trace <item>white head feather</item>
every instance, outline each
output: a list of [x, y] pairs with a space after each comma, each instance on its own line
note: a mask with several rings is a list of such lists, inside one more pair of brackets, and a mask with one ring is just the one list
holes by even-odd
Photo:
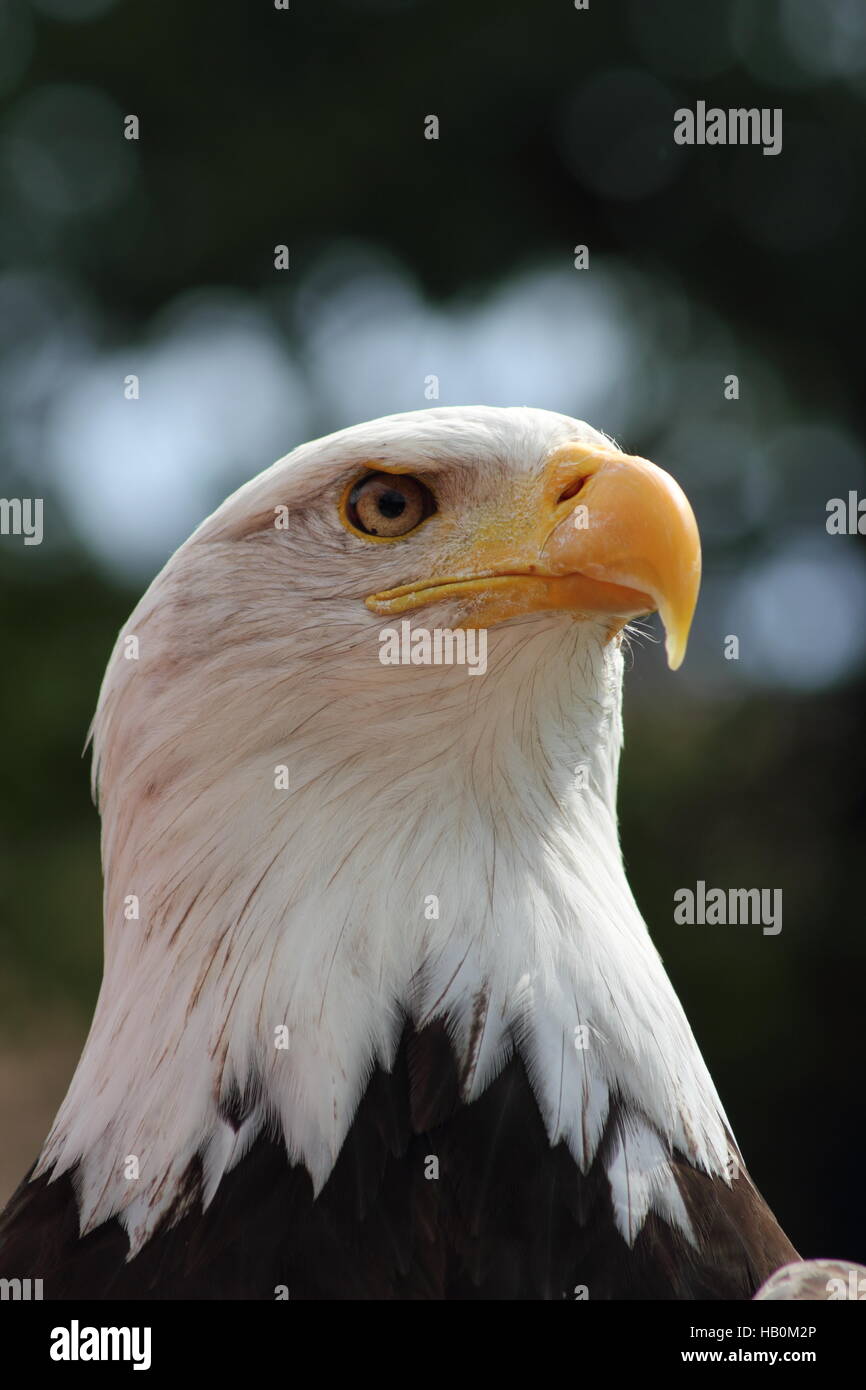
[[[688, 1219], [666, 1160], [674, 1147], [707, 1172], [724, 1175], [728, 1152], [725, 1118], [710, 1077], [629, 889], [618, 846], [615, 801], [621, 730], [622, 655], [600, 625], [553, 612], [514, 619], [490, 629], [487, 675], [469, 680], [463, 667], [382, 666], [378, 638], [384, 622], [364, 606], [365, 595], [444, 570], [434, 527], [421, 528], [409, 567], [405, 547], [367, 545], [339, 524], [337, 500], [362, 463], [379, 461], [434, 475], [441, 501], [471, 527], [486, 506], [537, 474], [550, 450], [575, 440], [615, 447], [585, 424], [543, 410], [474, 408], [429, 410], [380, 420], [304, 445], [233, 494], [174, 555], [136, 607], [110, 659], [94, 724], [94, 771], [103, 819], [105, 974], [89, 1039], [37, 1171], [75, 1169], [83, 1230], [119, 1213], [136, 1251], [165, 1213], [180, 1214], [185, 1173], [196, 1154], [203, 1158], [205, 1202], [262, 1127], [279, 1126], [292, 1160], [306, 1164], [317, 1189], [327, 1180], [373, 1066], [390, 1067], [404, 1022], [446, 1018], [463, 1068], [465, 1098], [477, 1098], [515, 1048], [523, 1056], [551, 1142], [563, 1139], [584, 1171], [592, 1161], [614, 1092], [631, 1113], [607, 1168], [620, 1230], [632, 1241], [650, 1207], [688, 1233]], [[251, 1097], [252, 1109], [238, 1132], [220, 1116], [220, 1102], [234, 1092]], [[427, 623], [448, 626], [455, 612], [444, 602]], [[274, 787], [279, 765], [288, 767], [289, 791]], [[279, 506], [290, 508], [287, 530], [273, 525]], [[124, 915], [131, 894], [141, 905], [137, 921]], [[424, 913], [431, 895], [439, 899], [439, 919]], [[274, 1045], [280, 1027], [288, 1029], [288, 1050]], [[138, 639], [138, 660], [125, 657], [132, 634]], [[575, 767], [588, 768], [587, 786], [576, 786]], [[132, 1155], [138, 1160], [138, 1181], [127, 1179]], [[574, 1045], [581, 1025], [590, 1045]]]

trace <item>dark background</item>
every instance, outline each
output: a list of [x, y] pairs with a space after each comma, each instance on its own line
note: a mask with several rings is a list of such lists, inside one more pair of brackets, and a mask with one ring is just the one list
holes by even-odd
[[[264, 0], [12, 0], [0, 18], [0, 495], [45, 497], [45, 543], [0, 535], [0, 779], [0, 1199], [33, 1158], [74, 1065], [98, 985], [101, 947], [98, 836], [81, 750], [114, 634], [144, 586], [195, 523], [233, 487], [305, 438], [390, 411], [425, 407], [425, 377], [440, 377], [439, 404], [532, 404], [579, 415], [677, 474], [693, 501], [704, 536], [706, 578], [685, 668], [668, 674], [652, 623], [634, 645], [620, 814], [633, 887], [699, 1039], [754, 1177], [802, 1253], [866, 1259], [862, 1181], [864, 736], [866, 569], [861, 538], [827, 535], [827, 500], [866, 487], [862, 379], [866, 10], [852, 0], [591, 0], [589, 11], [539, 0], [294, 0], [286, 13]], [[784, 149], [677, 147], [673, 112], [700, 99], [713, 106], [782, 108]], [[784, 930], [673, 924], [673, 892], [701, 878], [710, 886], [782, 888]], [[141, 376], [141, 400], [122, 399], [126, 374]], [[139, 141], [122, 139], [126, 114], [140, 117]], [[290, 247], [290, 270], [274, 269], [275, 245]], [[589, 246], [589, 270], [573, 269], [575, 245]], [[423, 138], [426, 115], [439, 116], [439, 141]], [[724, 659], [727, 635], [740, 637], [740, 660]], [[724, 399], [728, 374], [739, 375], [740, 399]]]

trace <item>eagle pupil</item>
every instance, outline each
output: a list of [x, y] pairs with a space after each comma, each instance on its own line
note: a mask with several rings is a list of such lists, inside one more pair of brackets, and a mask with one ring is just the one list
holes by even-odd
[[389, 520], [399, 517], [404, 511], [406, 507], [406, 497], [396, 490], [385, 490], [378, 499], [378, 509], [381, 515]]

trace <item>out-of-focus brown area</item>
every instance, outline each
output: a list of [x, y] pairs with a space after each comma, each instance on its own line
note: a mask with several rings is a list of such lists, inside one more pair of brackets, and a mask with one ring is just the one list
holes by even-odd
[[2, 1207], [37, 1157], [50, 1125], [68, 1086], [85, 1038], [85, 1031], [70, 1024], [58, 1025], [53, 1022], [51, 1041], [33, 1040], [25, 1048], [20, 1041], [0, 1043], [0, 1114], [3, 1120], [3, 1133], [0, 1145], [0, 1207]]

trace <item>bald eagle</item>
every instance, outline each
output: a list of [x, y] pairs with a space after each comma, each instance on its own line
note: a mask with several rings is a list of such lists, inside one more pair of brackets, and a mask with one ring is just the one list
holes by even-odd
[[[700, 546], [692, 509], [673, 478], [580, 421], [539, 409], [431, 408], [374, 421], [301, 446], [229, 497], [170, 558], [123, 628], [106, 671], [92, 731], [104, 870], [104, 977], [84, 1053], [40, 1156], [0, 1220], [0, 1273], [42, 1278], [46, 1298], [745, 1299], [796, 1254], [747, 1174], [708, 1070], [632, 895], [620, 857], [615, 804], [621, 739], [622, 635], [628, 620], [659, 609], [672, 668], [681, 663], [699, 586]], [[469, 637], [484, 638], [485, 662], [468, 663]]]

